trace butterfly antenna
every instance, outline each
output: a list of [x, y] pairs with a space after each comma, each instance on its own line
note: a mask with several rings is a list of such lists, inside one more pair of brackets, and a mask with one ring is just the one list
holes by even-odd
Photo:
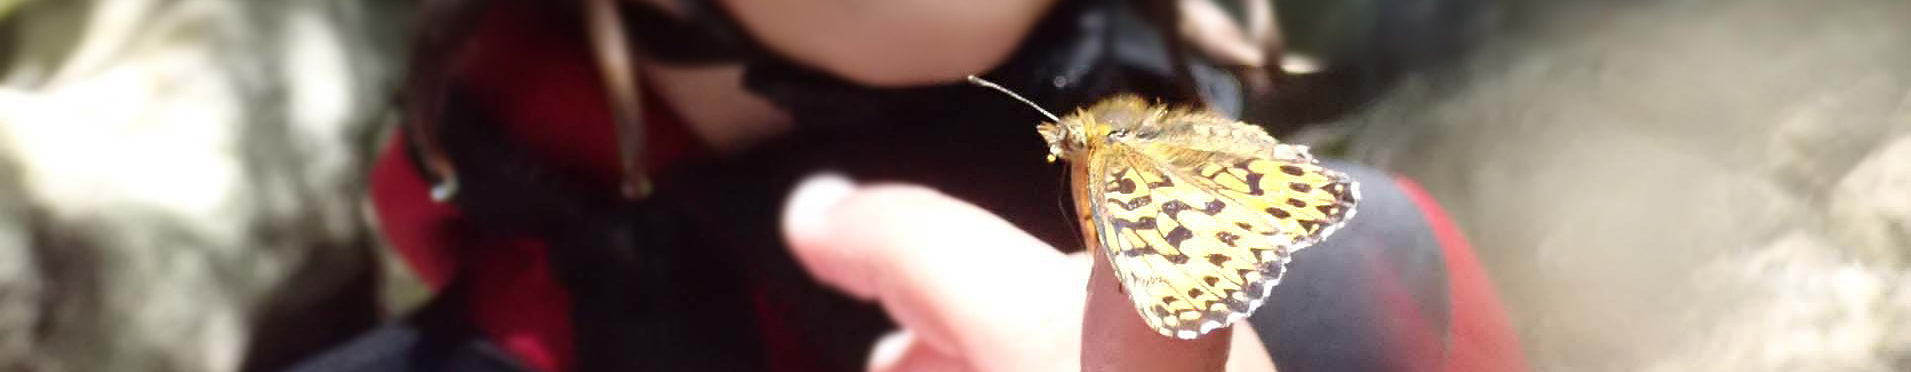
[[995, 83], [980, 78], [974, 75], [967, 75], [967, 81], [973, 84], [980, 86], [997, 90], [1007, 95], [1028, 105], [1041, 113], [1051, 120], [1058, 123], [1062, 121], [1057, 116], [1047, 111], [1038, 105], [1016, 93]]

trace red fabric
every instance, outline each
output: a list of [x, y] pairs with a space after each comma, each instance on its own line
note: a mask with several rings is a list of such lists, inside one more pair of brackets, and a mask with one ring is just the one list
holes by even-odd
[[763, 342], [767, 346], [764, 357], [770, 370], [788, 372], [824, 371], [824, 363], [813, 350], [803, 347], [805, 341], [795, 328], [789, 326], [794, 323], [788, 319], [788, 314], [794, 313], [790, 305], [769, 297], [761, 287], [753, 288], [753, 302], [755, 306], [755, 316], [760, 328]]
[[540, 371], [560, 371], [570, 368], [572, 331], [568, 320], [569, 300], [549, 273], [548, 255], [542, 243], [524, 239], [484, 240], [467, 238], [474, 234], [460, 233], [458, 221], [463, 216], [451, 205], [432, 202], [428, 196], [429, 185], [406, 158], [403, 144], [404, 136], [395, 137], [374, 165], [370, 179], [370, 196], [383, 234], [406, 264], [434, 291], [443, 289], [452, 277], [461, 275], [469, 279], [470, 302], [467, 306], [476, 327], [526, 365]]
[[[1413, 297], [1412, 290], [1407, 287], [1393, 264], [1388, 262], [1390, 257], [1376, 254], [1366, 254], [1361, 264], [1362, 270], [1375, 276], [1370, 281], [1384, 308], [1372, 310], [1387, 315], [1378, 317], [1378, 321], [1384, 323], [1381, 329], [1395, 330], [1383, 336], [1388, 338], [1386, 344], [1397, 349], [1388, 351], [1400, 363], [1394, 364], [1406, 371], [1428, 371], [1437, 370], [1428, 361], [1440, 360], [1444, 346], [1427, 318], [1428, 310], [1419, 307]], [[1372, 253], [1371, 249], [1361, 251]]]
[[460, 217], [457, 210], [428, 200], [430, 184], [421, 177], [406, 155], [405, 145], [406, 137], [401, 130], [383, 149], [370, 170], [368, 191], [377, 223], [387, 241], [412, 272], [434, 291], [441, 290], [458, 271], [458, 260], [445, 239], [445, 232], [453, 228], [453, 222]]
[[569, 319], [570, 299], [550, 271], [548, 248], [543, 242], [521, 237], [491, 241], [477, 241], [467, 247], [470, 284], [469, 310], [473, 321], [495, 343], [539, 371], [569, 371], [574, 364], [572, 324]]
[[[608, 99], [584, 28], [568, 8], [539, 1], [500, 1], [482, 17], [471, 42], [458, 55], [454, 78], [462, 89], [505, 125], [505, 133], [544, 165], [594, 189], [615, 190], [621, 175], [615, 131]], [[646, 125], [645, 164], [653, 177], [685, 159], [703, 154], [700, 144], [656, 95], [643, 92], [644, 120]]]
[[[479, 20], [472, 38], [455, 56], [454, 87], [505, 126], [505, 133], [550, 169], [596, 190], [614, 191], [621, 174], [608, 105], [586, 39], [567, 8], [533, 1], [496, 1]], [[541, 371], [563, 371], [574, 367], [569, 297], [552, 275], [547, 245], [527, 237], [486, 240], [459, 228], [460, 213], [451, 205], [432, 202], [428, 196], [429, 185], [406, 158], [402, 133], [388, 144], [372, 170], [370, 192], [382, 231], [409, 267], [433, 290], [442, 289], [455, 275], [468, 278], [471, 321], [490, 339], [531, 368]], [[701, 152], [692, 136], [655, 96], [646, 94], [647, 169], [657, 170]], [[457, 130], [454, 123], [448, 123], [445, 130]]]
[[1517, 338], [1508, 323], [1506, 314], [1486, 272], [1477, 259], [1463, 233], [1453, 224], [1444, 211], [1416, 182], [1404, 177], [1397, 177], [1396, 182], [1423, 213], [1444, 251], [1449, 279], [1450, 317], [1447, 351], [1444, 369], [1450, 371], [1527, 371], [1528, 366]]

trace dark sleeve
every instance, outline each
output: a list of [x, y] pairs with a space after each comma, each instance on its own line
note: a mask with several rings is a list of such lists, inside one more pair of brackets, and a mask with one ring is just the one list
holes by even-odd
[[1441, 245], [1415, 200], [1407, 195], [1389, 173], [1356, 165], [1330, 162], [1329, 166], [1351, 174], [1358, 182], [1361, 199], [1354, 219], [1324, 242], [1297, 252], [1280, 284], [1273, 289], [1269, 304], [1249, 319], [1275, 362], [1284, 371], [1389, 371], [1433, 369], [1440, 365], [1449, 318], [1448, 274]]

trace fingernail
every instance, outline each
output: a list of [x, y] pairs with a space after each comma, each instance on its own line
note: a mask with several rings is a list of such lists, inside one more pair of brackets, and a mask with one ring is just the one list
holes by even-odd
[[842, 174], [831, 172], [824, 172], [811, 175], [798, 182], [786, 203], [782, 218], [786, 236], [793, 238], [808, 238], [827, 233], [827, 223], [830, 212], [839, 204], [854, 192], [855, 186], [851, 180]]
[[866, 370], [877, 371], [894, 370], [894, 366], [900, 362], [915, 341], [914, 333], [906, 329], [901, 329], [889, 333], [881, 337], [872, 349]]

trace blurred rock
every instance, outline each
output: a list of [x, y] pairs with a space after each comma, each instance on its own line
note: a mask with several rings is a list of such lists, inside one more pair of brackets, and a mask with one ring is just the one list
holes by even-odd
[[[1853, 257], [1876, 266], [1903, 268], [1911, 267], [1911, 226], [1911, 135], [1901, 135], [1876, 151], [1853, 167], [1849, 174], [1836, 184], [1829, 199], [1829, 218], [1828, 227], [1859, 250], [1850, 253]], [[1911, 132], [1911, 100], [1908, 100], [1897, 120], [1904, 129], [1899, 132]]]
[[371, 238], [359, 214], [364, 164], [380, 129], [374, 123], [389, 102], [404, 8], [381, 1], [269, 2], [233, 0], [28, 1], [7, 15], [0, 72], [0, 158], [7, 165], [0, 184], [0, 317], [0, 369], [99, 371], [120, 370], [225, 371], [279, 365], [304, 350], [339, 339], [375, 320]]
[[[30, 237], [27, 227], [24, 204], [14, 197], [0, 197], [0, 370], [31, 370], [33, 366], [40, 365], [34, 327], [41, 322], [42, 312], [40, 299], [44, 298], [43, 279], [35, 252], [26, 247]], [[17, 173], [10, 164], [0, 163], [0, 195], [10, 196], [23, 194], [18, 188]]]
[[1719, 259], [1695, 267], [1693, 286], [1705, 291], [1705, 300], [1727, 302], [1738, 309], [1684, 313], [1672, 325], [1696, 334], [1693, 342], [1683, 343], [1652, 361], [1646, 369], [1658, 371], [1725, 370], [1736, 371], [1807, 370], [1838, 371], [1903, 371], [1904, 356], [1911, 351], [1911, 333], [1902, 332], [1911, 315], [1911, 296], [1901, 288], [1911, 288], [1911, 274], [1901, 268], [1883, 267], [1852, 259], [1841, 246], [1803, 229], [1741, 255]]
[[1416, 177], [1457, 216], [1496, 280], [1536, 370], [1911, 370], [1911, 306], [1907, 306], [1905, 203], [1911, 162], [1893, 141], [1911, 130], [1911, 22], [1911, 2], [1849, 0], [1802, 3], [1776, 0], [1704, 1], [1508, 2], [1505, 27], [1481, 52], [1453, 69], [1423, 72], [1353, 120], [1350, 156]]

